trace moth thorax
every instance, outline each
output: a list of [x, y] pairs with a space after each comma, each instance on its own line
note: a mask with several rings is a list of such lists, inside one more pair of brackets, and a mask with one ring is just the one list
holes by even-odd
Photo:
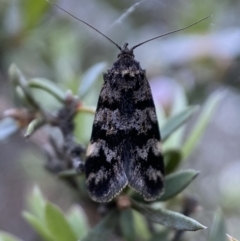
[[120, 54], [119, 52], [118, 58], [126, 57], [126, 56], [134, 58], [133, 49], [132, 48], [130, 49], [126, 46], [128, 46], [128, 43], [126, 43], [123, 45], [123, 49], [122, 47]]

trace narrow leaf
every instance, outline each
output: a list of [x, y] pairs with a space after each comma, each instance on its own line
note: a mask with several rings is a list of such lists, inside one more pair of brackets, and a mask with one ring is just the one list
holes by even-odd
[[161, 134], [163, 142], [164, 141], [166, 141], [171, 134], [185, 123], [198, 109], [199, 108], [195, 106], [193, 107], [189, 107], [180, 113], [172, 117], [165, 123], [161, 129]]
[[131, 209], [133, 214], [134, 222], [134, 227], [136, 235], [134, 236], [136, 236], [135, 240], [148, 241], [152, 235], [151, 229], [150, 231], [149, 228], [149, 224], [145, 217], [140, 213], [137, 211], [133, 209]]
[[54, 205], [50, 203], [47, 203], [46, 206], [45, 210], [45, 214], [46, 224], [52, 235], [57, 241], [76, 241], [77, 239], [67, 220], [59, 208]]
[[28, 222], [42, 238], [46, 241], [58, 241], [50, 232], [48, 228], [45, 223], [30, 213], [26, 212], [23, 212], [23, 216]]
[[165, 191], [163, 195], [159, 200], [164, 201], [169, 199], [175, 196], [185, 189], [197, 176], [200, 173], [194, 170], [186, 170], [184, 171], [183, 171], [168, 175], [165, 180]]
[[[165, 179], [165, 189], [164, 194], [157, 200], [161, 201], [165, 201], [171, 198], [172, 198], [181, 192], [198, 176], [199, 172], [198, 172], [194, 170], [185, 170], [179, 172], [168, 175]], [[131, 194], [131, 197], [135, 200], [142, 202], [145, 202], [142, 196], [135, 192]]]
[[51, 95], [55, 97], [59, 102], [63, 103], [65, 100], [65, 94], [63, 90], [59, 88], [56, 84], [51, 81], [47, 79], [41, 78], [34, 78], [29, 80], [28, 85], [30, 88], [34, 88], [43, 90], [47, 92]]
[[87, 93], [96, 81], [98, 76], [103, 72], [106, 67], [106, 63], [105, 62], [101, 62], [96, 64], [89, 69], [87, 71], [84, 75], [81, 82], [78, 92], [79, 98], [82, 99]]
[[134, 241], [135, 239], [134, 219], [132, 210], [129, 208], [127, 209], [122, 211], [120, 215], [120, 225], [122, 233], [123, 236], [126, 241]]
[[33, 189], [31, 194], [30, 195], [27, 200], [28, 206], [31, 212], [35, 217], [39, 219], [43, 222], [45, 222], [45, 218], [44, 216], [46, 201], [43, 196], [38, 186], [36, 184]]
[[25, 77], [17, 66], [16, 64], [11, 64], [10, 68], [9, 69], [9, 75], [12, 85], [15, 86], [15, 87], [21, 85], [19, 86], [24, 86], [26, 87], [27, 85], [27, 81]]
[[58, 173], [58, 177], [62, 178], [66, 178], [70, 177], [79, 176], [79, 173], [75, 170], [77, 169], [67, 169], [69, 170], [62, 171]]
[[228, 241], [239, 241], [228, 234], [227, 235]]
[[116, 225], [119, 213], [115, 210], [114, 210], [104, 217], [87, 235], [87, 236], [80, 240], [83, 241], [92, 241], [107, 240], [108, 235], [109, 236]]
[[214, 218], [213, 227], [212, 225], [209, 241], [227, 241], [226, 230], [224, 219], [221, 211], [219, 210], [218, 210]]
[[198, 119], [197, 122], [193, 128], [193, 130], [185, 142], [182, 149], [183, 154], [183, 158], [186, 160], [191, 154], [199, 141], [205, 130], [214, 112], [220, 101], [221, 100], [222, 100], [224, 96], [224, 92], [220, 92], [218, 91], [211, 95], [211, 96], [208, 100], [204, 106]]
[[89, 229], [87, 218], [83, 210], [79, 205], [74, 205], [70, 210], [67, 215], [67, 219], [69, 224], [70, 224], [73, 231], [74, 231], [77, 238], [80, 239], [86, 235]]
[[15, 64], [11, 64], [10, 68], [9, 69], [9, 74], [11, 81], [11, 82], [15, 88], [19, 86], [18, 91], [21, 97], [24, 98], [24, 102], [29, 103], [32, 107], [33, 108], [39, 110], [41, 109], [39, 105], [35, 99], [34, 98], [28, 86], [28, 84], [27, 80], [20, 70]]
[[25, 134], [26, 139], [27, 138], [30, 137], [33, 133], [41, 127], [42, 127], [45, 122], [46, 121], [42, 118], [37, 118], [39, 119], [35, 119], [30, 122], [27, 128], [27, 130]]
[[169, 210], [159, 209], [151, 209], [146, 207], [146, 205], [143, 205], [134, 201], [133, 200], [134, 208], [135, 208], [145, 216], [150, 221], [161, 224], [162, 225], [173, 229], [185, 231], [195, 231], [200, 229], [204, 229], [207, 228], [195, 220], [184, 215], [180, 213], [174, 212]]
[[[174, 80], [172, 81], [174, 88], [174, 97], [172, 100], [171, 110], [170, 115], [173, 116], [174, 116], [180, 113], [186, 109], [187, 107], [187, 101], [186, 94], [183, 88], [179, 83]], [[183, 125], [179, 127], [166, 139], [168, 140], [164, 141], [164, 145], [163, 146], [164, 150], [173, 149], [180, 149], [182, 146], [182, 141], [184, 133], [185, 127], [185, 125]]]
[[132, 5], [121, 14], [113, 23], [109, 26], [108, 31], [115, 27], [116, 29], [119, 27], [115, 25], [119, 25], [124, 24], [124, 20], [128, 17], [134, 12], [138, 5], [140, 5], [143, 1], [144, 3], [144, 0], [140, 0], [142, 1], [137, 2]]
[[43, 222], [45, 222], [45, 217], [44, 215], [46, 202], [45, 198], [43, 196], [41, 191], [37, 185], [36, 184], [33, 188], [32, 192], [28, 198], [27, 200], [27, 204], [30, 211], [35, 217], [39, 219]]
[[31, 102], [29, 102], [29, 100], [25, 94], [25, 93], [22, 88], [23, 87], [17, 86], [16, 85], [15, 90], [16, 94], [20, 101], [21, 101], [22, 105], [28, 108], [31, 108], [32, 106]]
[[5, 232], [3, 231], [1, 231], [0, 234], [0, 241], [23, 241], [13, 235]]
[[164, 153], [165, 170], [165, 174], [169, 174], [175, 171], [181, 162], [182, 158], [182, 154], [180, 150], [169, 150]]

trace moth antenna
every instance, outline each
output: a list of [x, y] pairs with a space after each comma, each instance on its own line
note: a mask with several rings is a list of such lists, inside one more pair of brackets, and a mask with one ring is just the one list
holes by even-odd
[[50, 0], [46, 0], [47, 2], [56, 7], [62, 11], [69, 15], [75, 19], [81, 22], [94, 30], [107, 39], [112, 43], [121, 51], [122, 49], [121, 47], [107, 36], [98, 30], [94, 27], [83, 20], [80, 19], [64, 9], [55, 3]]
[[153, 38], [147, 40], [136, 45], [131, 48], [131, 50], [133, 50], [138, 47], [146, 43], [161, 37], [172, 34], [178, 32], [182, 31], [183, 30], [187, 29], [203, 21], [211, 17], [213, 15], [208, 15], [210, 16], [205, 17], [202, 19], [190, 25], [183, 28], [172, 31], [166, 33]]

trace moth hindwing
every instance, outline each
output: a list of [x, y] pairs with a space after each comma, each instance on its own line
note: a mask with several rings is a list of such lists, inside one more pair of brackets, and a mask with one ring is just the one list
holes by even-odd
[[97, 106], [90, 143], [87, 150], [87, 156], [85, 165], [86, 177], [86, 183], [89, 194], [92, 199], [98, 202], [108, 202], [114, 197], [121, 192], [124, 187], [128, 185], [144, 196], [144, 199], [150, 201], [160, 197], [163, 192], [164, 186], [163, 176], [164, 174], [164, 168], [163, 157], [161, 147], [161, 140], [155, 108], [149, 84], [145, 72], [134, 58], [133, 49], [128, 49], [126, 44], [125, 44], [112, 68], [104, 74], [104, 83], [101, 90]]

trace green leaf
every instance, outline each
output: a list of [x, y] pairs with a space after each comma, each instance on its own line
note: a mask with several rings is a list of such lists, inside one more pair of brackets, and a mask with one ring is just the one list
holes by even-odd
[[[82, 111], [78, 112], [74, 119], [75, 127], [74, 131], [74, 135], [76, 136], [78, 142], [83, 143], [88, 143], [89, 139], [90, 134], [91, 136], [92, 125], [94, 117], [93, 115], [87, 115], [83, 112]], [[84, 127], [84, 128], [81, 127], [85, 126]]]
[[163, 195], [163, 196], [158, 200], [163, 201], [167, 200], [175, 196], [185, 189], [197, 176], [200, 173], [194, 170], [186, 170], [184, 171], [183, 171], [168, 175], [165, 180], [165, 191]]
[[120, 225], [122, 233], [123, 236], [126, 241], [134, 241], [136, 238], [135, 230], [134, 225], [134, 220], [133, 213], [131, 209], [132, 208], [127, 208], [129, 209], [123, 210], [120, 214]]
[[34, 98], [28, 86], [28, 84], [27, 80], [20, 70], [15, 64], [11, 64], [10, 68], [9, 69], [9, 76], [11, 80], [11, 82], [16, 89], [18, 94], [19, 94], [20, 98], [23, 98], [24, 102], [24, 103], [28, 103], [32, 108], [37, 110], [41, 110], [40, 106]]
[[23, 241], [13, 235], [11, 234], [9, 234], [3, 231], [1, 231], [0, 234], [0, 241]]
[[86, 216], [83, 210], [80, 206], [76, 205], [72, 207], [68, 213], [67, 216], [68, 223], [69, 223], [73, 231], [74, 231], [77, 238], [80, 239], [86, 235], [89, 229], [89, 228]]
[[19, 128], [17, 121], [16, 122], [13, 118], [7, 117], [9, 118], [5, 118], [0, 121], [0, 141], [4, 140], [16, 132]]
[[165, 174], [169, 174], [175, 171], [181, 162], [182, 158], [182, 154], [180, 150], [169, 150], [165, 152], [164, 153], [165, 170]]
[[[177, 82], [173, 80], [172, 83], [174, 87], [174, 97], [172, 100], [170, 115], [170, 116], [174, 116], [180, 113], [182, 113], [187, 107], [187, 100], [186, 95], [182, 86]], [[182, 141], [184, 133], [185, 125], [184, 125], [180, 127], [179, 127], [165, 140], [163, 144], [163, 148], [165, 151], [169, 149], [180, 149], [181, 146], [182, 148]], [[170, 124], [170, 126], [173, 126], [173, 124]]]
[[27, 200], [28, 206], [30, 210], [31, 214], [33, 214], [36, 218], [42, 220], [40, 221], [45, 222], [45, 218], [44, 214], [45, 210], [46, 201], [43, 196], [41, 192], [41, 191], [37, 185], [35, 185], [31, 194], [28, 198]]
[[22, 16], [24, 17], [23, 21], [25, 28], [25, 30], [28, 30], [34, 27], [44, 15], [45, 11], [50, 7], [50, 4], [45, 1], [38, 1], [26, 0], [21, 4], [22, 8]]
[[164, 230], [164, 231], [156, 233], [154, 233], [149, 241], [159, 241], [163, 240], [164, 241], [168, 240], [169, 232], [170, 234], [169, 230]]
[[36, 217], [30, 213], [26, 212], [23, 212], [23, 216], [28, 222], [42, 238], [46, 241], [58, 241], [50, 232], [48, 228], [44, 222]]
[[149, 240], [151, 236], [151, 231], [149, 229], [149, 225], [146, 219], [142, 214], [137, 211], [133, 209], [131, 209], [133, 214], [134, 222], [134, 226], [136, 235], [136, 239], [134, 240], [148, 241], [150, 241]]
[[114, 228], [116, 226], [119, 213], [118, 214], [117, 210], [113, 210], [113, 211], [107, 214], [83, 239], [80, 240], [83, 241], [94, 241], [107, 240], [107, 238], [110, 234]]
[[43, 118], [39, 118], [32, 120], [29, 124], [27, 128], [27, 130], [25, 134], [26, 139], [27, 138], [29, 137], [36, 131], [41, 127], [44, 125], [45, 121]]
[[102, 63], [98, 63], [93, 66], [86, 71], [82, 79], [78, 92], [79, 98], [82, 99], [88, 92], [93, 85], [97, 80], [99, 75], [102, 74], [102, 73], [106, 67], [107, 64], [104, 62], [100, 62]]
[[25, 77], [17, 66], [16, 64], [11, 64], [10, 68], [9, 69], [9, 75], [12, 85], [15, 86], [15, 87], [21, 85], [19, 86], [24, 86], [26, 87], [27, 85], [27, 81]]
[[163, 126], [161, 129], [161, 135], [163, 142], [167, 140], [169, 136], [186, 122], [198, 109], [199, 108], [195, 106], [193, 107], [189, 107], [180, 113], [174, 116], [167, 120], [167, 121]]
[[46, 224], [50, 232], [56, 241], [76, 241], [77, 239], [67, 220], [64, 215], [58, 207], [50, 203], [46, 203], [45, 212], [45, 214]]
[[218, 91], [211, 95], [211, 96], [207, 101], [202, 110], [197, 122], [193, 128], [193, 130], [189, 135], [183, 146], [182, 150], [183, 154], [183, 158], [186, 160], [191, 154], [199, 141], [205, 130], [219, 103], [223, 98], [224, 94], [224, 92], [222, 92]]
[[35, 79], [31, 79], [28, 81], [28, 85], [30, 88], [34, 88], [43, 90], [47, 92], [51, 95], [55, 97], [59, 102], [64, 103], [65, 101], [65, 94], [63, 90], [58, 87], [55, 83], [47, 79], [41, 78], [33, 78]]
[[169, 210], [148, 208], [146, 205], [143, 205], [134, 201], [133, 202], [133, 207], [137, 209], [140, 212], [150, 221], [161, 224], [162, 225], [173, 229], [185, 231], [195, 231], [200, 229], [204, 229], [207, 228], [195, 220], [184, 215], [180, 213], [174, 212]]
[[187, 98], [185, 91], [183, 87], [178, 81], [172, 80], [174, 91], [174, 98], [172, 99], [173, 101], [171, 108], [171, 114], [172, 116], [179, 113], [185, 109], [186, 108], [187, 108], [188, 101]]
[[209, 241], [227, 241], [226, 233], [226, 229], [224, 219], [221, 211], [219, 210], [218, 210], [214, 218], [213, 227], [212, 225]]
[[66, 178], [70, 177], [79, 176], [79, 173], [75, 170], [77, 169], [67, 169], [69, 170], [62, 171], [58, 173], [58, 177], [62, 178]]
[[16, 94], [18, 98], [21, 102], [23, 106], [27, 108], [31, 108], [32, 106], [31, 102], [29, 102], [29, 100], [25, 94], [25, 93], [22, 88], [23, 87], [17, 86], [16, 85], [15, 90]]
[[[194, 170], [185, 170], [179, 172], [168, 175], [165, 179], [165, 191], [163, 195], [157, 200], [161, 201], [165, 201], [175, 196], [181, 192], [196, 178], [199, 173], [200, 172], [198, 172]], [[138, 201], [145, 202], [142, 197], [142, 196], [135, 192], [131, 195], [133, 199]]]

